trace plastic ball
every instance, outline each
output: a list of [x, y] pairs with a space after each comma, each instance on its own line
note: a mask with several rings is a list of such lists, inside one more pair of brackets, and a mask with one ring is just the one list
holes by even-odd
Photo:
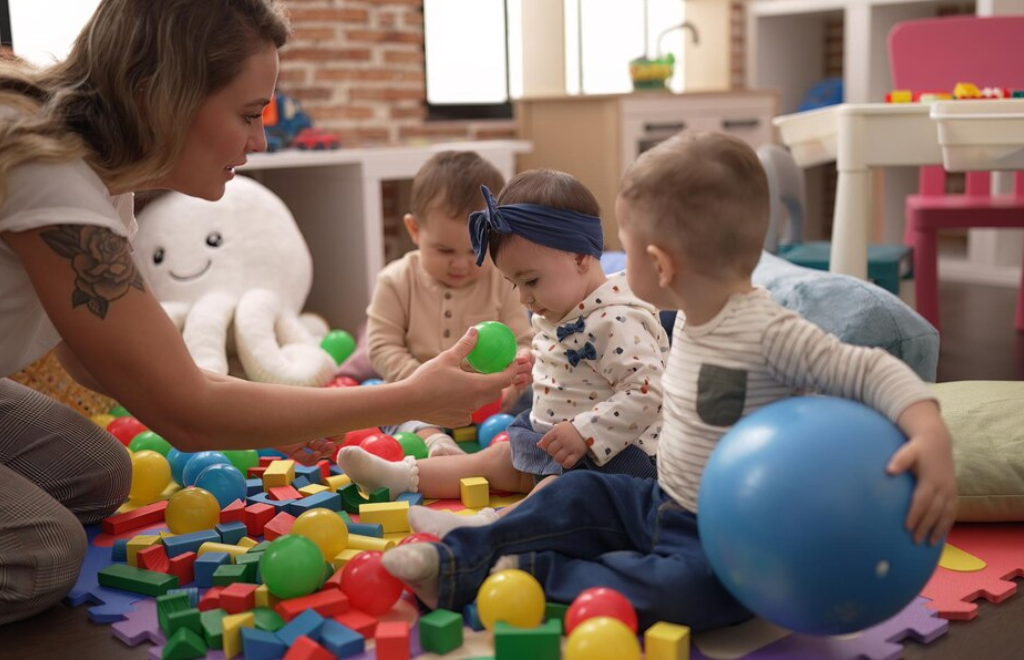
[[214, 495], [221, 509], [225, 508], [236, 500], [245, 501], [247, 493], [246, 477], [233, 464], [217, 464], [209, 465], [196, 477], [194, 485], [208, 491]]
[[370, 428], [362, 429], [350, 431], [345, 434], [341, 444], [342, 447], [354, 446], [358, 446], [362, 440], [370, 436], [382, 433], [381, 429], [377, 427], [372, 427]]
[[123, 445], [128, 446], [133, 438], [144, 431], [148, 430], [146, 426], [133, 417], [123, 416], [115, 418], [106, 428], [107, 432], [116, 437]]
[[497, 434], [505, 431], [514, 420], [514, 416], [503, 413], [499, 413], [488, 418], [477, 428], [477, 440], [481, 447], [486, 447], [491, 444]]
[[95, 414], [90, 417], [90, 420], [102, 428], [106, 429], [108, 425], [116, 419], [115, 416], [108, 414]]
[[172, 448], [167, 455], [168, 460], [171, 466], [172, 476], [176, 483], [183, 485], [183, 474], [184, 468], [188, 461], [195, 453], [189, 453], [181, 452], [175, 448]]
[[336, 512], [326, 508], [313, 508], [303, 513], [296, 518], [289, 533], [299, 535], [307, 538], [314, 542], [321, 552], [324, 560], [330, 562], [340, 553], [348, 547], [348, 530], [342, 517]]
[[259, 563], [259, 572], [269, 591], [279, 598], [286, 599], [295, 598], [311, 594], [319, 588], [323, 581], [325, 565], [322, 554], [314, 542], [303, 536], [295, 534], [286, 534], [272, 541], [263, 554]]
[[565, 633], [570, 634], [580, 624], [589, 619], [601, 616], [611, 617], [620, 621], [636, 635], [638, 628], [638, 619], [634, 608], [628, 599], [619, 592], [613, 589], [601, 587], [587, 589], [580, 593], [573, 601], [566, 613], [565, 622]]
[[150, 504], [159, 500], [164, 490], [171, 482], [171, 470], [169, 464], [164, 456], [157, 452], [149, 450], [144, 450], [131, 453], [132, 475], [129, 498], [133, 504]]
[[398, 441], [401, 446], [405, 456], [412, 456], [417, 459], [423, 459], [428, 457], [429, 452], [424, 440], [418, 434], [409, 432], [398, 432], [393, 437]]
[[381, 385], [385, 383], [385, 381], [379, 378], [370, 378], [362, 381], [361, 386], [372, 386]]
[[432, 542], [439, 542], [440, 538], [432, 534], [424, 532], [420, 532], [416, 533], [410, 534], [399, 541], [398, 545], [403, 545], [415, 543]]
[[216, 496], [202, 488], [192, 487], [180, 490], [172, 495], [169, 499], [165, 514], [165, 520], [170, 531], [175, 534], [183, 534], [212, 529], [220, 522], [220, 508]]
[[502, 431], [493, 437], [490, 444], [497, 444], [503, 442], [509, 442], [509, 435], [507, 431]]
[[259, 453], [255, 450], [222, 450], [221, 453], [244, 475], [248, 475], [248, 468], [259, 466]]
[[478, 372], [487, 374], [503, 371], [514, 360], [517, 349], [517, 345], [514, 333], [505, 324], [495, 321], [485, 321], [474, 326], [478, 332], [477, 342], [467, 357], [468, 364]]
[[334, 388], [357, 387], [360, 383], [355, 379], [348, 376], [338, 376], [326, 384], [325, 387]]
[[145, 450], [149, 450], [158, 452], [166, 458], [172, 447], [164, 438], [151, 431], [147, 430], [142, 432], [137, 435], [129, 442], [128, 447], [134, 452]]
[[123, 406], [118, 404], [114, 406], [106, 413], [114, 417], [124, 417], [131, 416], [130, 412]]
[[381, 433], [379, 434], [371, 435], [363, 439], [358, 446], [366, 451], [387, 461], [394, 462], [401, 461], [405, 455], [402, 446], [396, 439], [389, 435]]
[[182, 485], [189, 486], [194, 485], [196, 479], [203, 470], [212, 465], [219, 464], [230, 464], [230, 460], [222, 453], [217, 451], [202, 451], [193, 454], [187, 461], [184, 466], [182, 473]]
[[595, 617], [581, 623], [568, 637], [564, 656], [565, 660], [640, 660], [640, 645], [635, 633], [619, 620], [611, 617]]
[[488, 630], [493, 632], [496, 621], [503, 621], [518, 628], [533, 628], [539, 626], [545, 613], [545, 595], [539, 582], [530, 574], [518, 569], [508, 569], [491, 574], [482, 584], [477, 594], [477, 608], [481, 624]]
[[321, 341], [320, 347], [332, 356], [335, 362], [340, 365], [355, 351], [356, 345], [356, 341], [349, 332], [335, 329], [328, 332]]
[[857, 402], [827, 397], [795, 397], [766, 406], [740, 421], [724, 436], [707, 463], [699, 495], [699, 535], [711, 565], [728, 590], [752, 612], [784, 628], [808, 634], [835, 635], [861, 630], [894, 616], [919, 593], [935, 569], [943, 544], [916, 544], [904, 524], [916, 480], [909, 474], [887, 475], [887, 462], [906, 440], [897, 427], [879, 413]]
[[403, 583], [391, 575], [381, 564], [382, 551], [367, 551], [359, 554], [347, 562], [342, 572], [341, 589], [348, 597], [351, 606], [371, 616], [380, 616], [390, 611], [400, 598], [403, 588]]

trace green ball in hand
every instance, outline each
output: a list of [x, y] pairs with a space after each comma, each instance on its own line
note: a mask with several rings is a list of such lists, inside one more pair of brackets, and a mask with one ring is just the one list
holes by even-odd
[[477, 343], [467, 357], [468, 362], [472, 368], [478, 372], [488, 374], [503, 371], [515, 358], [517, 347], [515, 335], [510, 328], [501, 322], [493, 321], [485, 321], [474, 326], [478, 332]]
[[343, 330], [331, 330], [321, 341], [321, 348], [331, 355], [337, 364], [342, 364], [354, 351], [356, 347], [356, 342], [350, 333]]
[[417, 459], [423, 459], [428, 457], [428, 449], [423, 439], [415, 433], [409, 432], [397, 432], [393, 437], [398, 441], [401, 446], [405, 456], [412, 456]]

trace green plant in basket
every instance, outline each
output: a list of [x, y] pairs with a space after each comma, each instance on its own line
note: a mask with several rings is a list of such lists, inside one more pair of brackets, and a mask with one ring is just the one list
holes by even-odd
[[630, 75], [634, 89], [664, 89], [667, 80], [673, 76], [675, 60], [674, 54], [670, 53], [656, 59], [650, 59], [646, 57], [641, 57], [631, 60], [629, 64]]

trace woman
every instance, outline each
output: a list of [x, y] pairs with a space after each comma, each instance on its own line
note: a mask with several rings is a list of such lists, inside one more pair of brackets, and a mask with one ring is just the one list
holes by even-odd
[[[271, 0], [103, 0], [65, 61], [41, 72], [11, 63], [0, 65], [0, 372], [11, 375], [56, 346], [61, 363], [76, 380], [121, 402], [141, 420], [183, 452], [284, 445], [291, 449], [346, 430], [422, 417], [445, 427], [467, 423], [470, 411], [495, 398], [509, 383], [526, 381], [528, 366], [520, 362], [498, 375], [465, 373], [460, 365], [476, 340], [472, 334], [400, 383], [373, 388], [317, 389], [258, 384], [200, 371], [190, 357], [180, 335], [144, 283], [131, 260], [132, 191], [163, 188], [216, 201], [248, 153], [266, 149], [260, 112], [273, 93], [278, 71], [278, 50], [287, 40], [288, 26], [280, 7]], [[87, 548], [82, 526], [112, 513], [126, 498], [130, 483], [130, 460], [115, 439], [69, 409], [6, 378], [0, 383], [0, 624], [24, 618], [56, 603], [73, 586]]]

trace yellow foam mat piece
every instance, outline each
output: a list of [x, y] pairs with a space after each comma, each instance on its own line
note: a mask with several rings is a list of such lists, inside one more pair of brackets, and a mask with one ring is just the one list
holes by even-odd
[[939, 562], [939, 566], [946, 569], [961, 572], [975, 572], [984, 569], [987, 565], [985, 561], [975, 556], [947, 543], [944, 546]]

